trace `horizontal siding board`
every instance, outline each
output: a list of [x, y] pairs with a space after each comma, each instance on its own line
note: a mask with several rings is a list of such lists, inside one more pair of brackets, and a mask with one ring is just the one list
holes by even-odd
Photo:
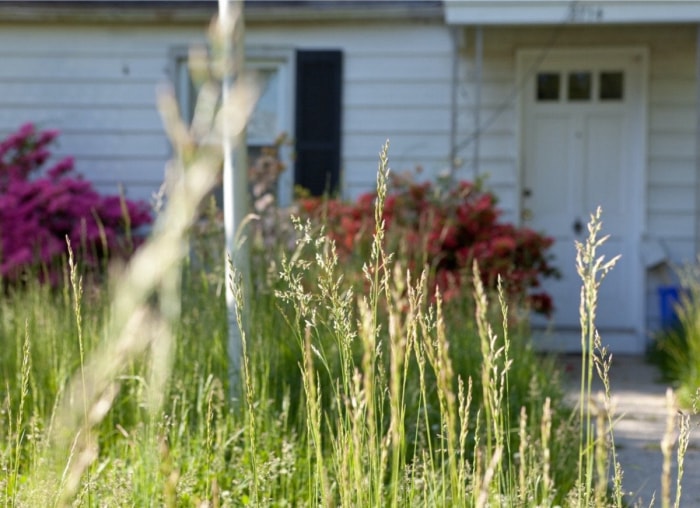
[[358, 57], [383, 55], [387, 57], [397, 56], [405, 58], [408, 53], [417, 57], [443, 54], [452, 47], [448, 27], [436, 23], [431, 25], [419, 23], [368, 23], [364, 25], [340, 22], [309, 25], [305, 24], [289, 25], [280, 30], [279, 24], [251, 24], [246, 27], [246, 46], [291, 46], [303, 49], [319, 49], [342, 48], [346, 54]]
[[695, 80], [685, 79], [666, 79], [657, 78], [650, 80], [649, 95], [649, 99], [652, 104], [677, 104], [692, 105], [695, 103], [697, 86]]
[[514, 78], [510, 80], [488, 81], [484, 80], [477, 94], [477, 90], [478, 86], [473, 83], [463, 83], [459, 85], [458, 92], [458, 106], [473, 106], [478, 94], [482, 108], [499, 110], [512, 108], [518, 100], [518, 91], [514, 83]]
[[370, 192], [375, 188], [376, 182], [372, 182], [370, 179], [365, 181], [361, 181], [350, 183], [344, 184], [343, 199], [353, 201], [357, 199], [362, 195], [368, 192]]
[[[507, 133], [514, 134], [516, 125], [515, 112], [513, 108], [505, 106], [501, 108], [484, 108], [480, 109], [479, 126], [482, 134], [487, 133]], [[474, 124], [475, 121], [474, 108], [470, 107], [462, 107], [458, 109], [458, 125], [459, 129], [458, 134], [461, 139], [472, 137], [475, 131]]]
[[515, 160], [516, 156], [515, 139], [513, 135], [509, 134], [500, 134], [490, 133], [482, 138], [479, 147], [479, 153], [481, 157], [488, 158], [499, 158], [506, 157]]
[[59, 139], [60, 140], [55, 153], [63, 155], [74, 155], [77, 159], [85, 156], [96, 157], [124, 154], [130, 157], [146, 157], [159, 158], [164, 161], [168, 158], [171, 152], [167, 140], [163, 134], [134, 134], [130, 133], [124, 134], [90, 134], [86, 133], [78, 134], [63, 133]]
[[686, 240], [694, 237], [695, 225], [695, 217], [693, 211], [686, 211], [682, 213], [658, 212], [649, 215], [648, 220], [648, 231], [651, 236], [680, 240]]
[[7, 82], [1, 82], [0, 107], [7, 105], [34, 105], [39, 108], [48, 105], [60, 105], [68, 108], [76, 106], [134, 106], [153, 107], [156, 100], [156, 85], [151, 83], [98, 83], [86, 81], [80, 84], [25, 82], [27, 83]]
[[[74, 157], [74, 176], [90, 182], [95, 189], [104, 194], [117, 194], [123, 191], [128, 199], [142, 199], [149, 200], [152, 193], [160, 187], [164, 179], [164, 163], [162, 157], [135, 157], [129, 154], [121, 154], [117, 156], [110, 157], [98, 156], [84, 156]], [[64, 157], [65, 153], [56, 152], [42, 169], [46, 170]], [[44, 176], [43, 172], [36, 176]]]
[[413, 156], [449, 159], [449, 140], [447, 136], [442, 134], [426, 133], [427, 134], [408, 135], [404, 134], [387, 137], [380, 134], [356, 134], [348, 136], [343, 147], [345, 153], [351, 154], [372, 153], [379, 153], [380, 148], [387, 139], [389, 140], [389, 158], [396, 156], [404, 159]]
[[653, 186], [648, 194], [648, 208], [650, 214], [672, 212], [686, 212], [694, 209], [695, 195], [695, 191], [694, 186], [678, 185]]
[[[692, 80], [695, 76], [695, 63], [692, 53], [683, 51], [679, 51], [677, 47], [669, 45], [660, 49], [654, 48], [651, 53], [650, 69], [649, 69], [651, 80], [662, 79], [671, 79]], [[695, 44], [694, 38], [689, 40], [683, 45], [687, 48], [691, 47]]]
[[111, 182], [99, 183], [95, 185], [95, 188], [98, 192], [106, 194], [116, 194], [122, 192], [129, 199], [138, 201], [142, 201], [150, 205], [152, 202], [152, 198], [154, 193], [158, 187], [153, 185], [150, 182], [138, 181], [132, 182], [122, 182], [121, 185]]
[[162, 183], [162, 181], [152, 181], [140, 179], [130, 179], [115, 178], [111, 180], [105, 179], [100, 180], [96, 179], [91, 180], [93, 187], [104, 193], [122, 195], [129, 199], [145, 201], [150, 202]]
[[649, 121], [649, 127], [652, 135], [657, 132], [690, 132], [695, 130], [697, 121], [697, 116], [693, 108], [689, 108], [687, 104], [679, 105], [666, 105], [662, 104], [655, 104], [650, 108]]
[[[505, 82], [512, 81], [514, 74], [514, 59], [512, 54], [492, 54], [486, 51], [484, 54], [481, 72], [481, 76], [484, 82], [494, 82], [501, 81]], [[474, 83], [477, 79], [477, 71], [473, 63], [466, 65], [462, 72], [463, 80]]]
[[690, 157], [673, 159], [663, 158], [651, 158], [649, 162], [649, 186], [655, 186], [676, 185], [695, 186], [697, 168], [696, 167], [696, 161]]
[[[498, 188], [504, 188], [512, 185], [514, 170], [515, 172], [515, 163], [512, 159], [495, 157], [489, 158], [480, 157], [479, 161], [480, 177], [484, 179], [484, 183], [487, 187]], [[461, 179], [471, 179], [473, 171], [473, 162], [471, 158], [465, 158], [455, 172], [456, 178]]]
[[691, 158], [695, 157], [696, 147], [696, 137], [694, 132], [679, 132], [677, 133], [656, 133], [650, 137], [649, 144], [649, 153], [650, 157], [662, 158], [667, 157], [676, 159], [680, 157]]
[[[350, 158], [345, 158], [343, 166], [344, 180], [355, 185], [359, 182], [366, 182], [371, 186], [376, 183], [376, 177], [379, 158], [379, 151], [376, 149], [374, 154], [369, 153], [363, 154], [359, 154]], [[427, 179], [432, 178], [446, 168], [446, 161], [443, 157], [433, 158], [424, 157], [418, 158], [411, 156], [403, 156], [398, 154], [392, 155], [390, 146], [389, 161], [389, 165], [393, 171], [413, 171], [420, 167], [422, 176]]]
[[[375, 187], [379, 158], [377, 150], [375, 155], [371, 154], [361, 154], [343, 160], [342, 179], [347, 188], [365, 186], [368, 190]], [[393, 155], [390, 147], [389, 165], [393, 173], [402, 172], [415, 172], [419, 167], [421, 171], [420, 176], [424, 179], [430, 179], [446, 169], [446, 162], [444, 158], [433, 158]]]
[[437, 109], [433, 108], [422, 110], [413, 110], [409, 108], [350, 107], [344, 112], [344, 135], [349, 135], [366, 133], [381, 134], [389, 138], [398, 133], [414, 133], [442, 131], [448, 132], [450, 124], [450, 112], [448, 108]]
[[130, 155], [119, 158], [115, 157], [110, 158], [82, 156], [76, 160], [75, 167], [76, 171], [91, 181], [98, 182], [130, 182], [143, 181], [149, 184], [160, 184], [164, 180], [165, 166], [161, 157], [138, 157]]
[[349, 82], [361, 82], [390, 81], [399, 84], [407, 80], [414, 82], [418, 80], [427, 82], [434, 81], [441, 81], [451, 73], [452, 58], [449, 51], [426, 55], [401, 54], [388, 58], [381, 50], [370, 54], [362, 54], [352, 53], [348, 54], [345, 60], [345, 72]]
[[3, 56], [0, 68], [0, 80], [29, 81], [61, 81], [78, 82], [82, 80], [123, 81], [129, 82], [138, 81], [154, 82], [162, 79], [169, 74], [170, 69], [162, 54], [158, 56], [127, 57], [120, 55], [101, 56], [87, 55], [81, 57], [65, 58], [51, 58], [46, 55], [19, 55], [13, 54]]
[[345, 107], [381, 106], [386, 107], [409, 107], [419, 109], [423, 109], [427, 107], [443, 108], [451, 108], [451, 88], [448, 82], [444, 81], [430, 82], [402, 81], [397, 83], [392, 81], [374, 82], [347, 82], [344, 98]]
[[674, 263], [686, 263], [690, 262], [695, 263], [698, 261], [695, 242], [691, 239], [667, 239], [663, 240], [663, 245], [671, 255], [671, 261]]
[[497, 207], [502, 213], [511, 215], [514, 213], [517, 202], [517, 192], [515, 188], [508, 183], [502, 184], [489, 183], [487, 180], [484, 186], [486, 190], [492, 192], [498, 197], [497, 203]]
[[188, 47], [206, 42], [205, 31], [199, 26], [186, 27], [182, 26], [116, 27], [94, 27], [83, 25], [48, 26], [44, 25], [34, 27], [22, 26], [0, 25], [0, 58], [6, 56], [28, 56], [66, 58], [88, 56], [98, 56], [113, 57], [117, 54], [122, 57], [135, 56], [140, 57], [144, 56], [158, 58], [175, 46]]
[[35, 123], [40, 128], [57, 129], [61, 132], [78, 134], [83, 133], [125, 133], [130, 132], [149, 133], [163, 133], [163, 125], [159, 114], [154, 106], [130, 108], [122, 107], [115, 108], [101, 107], [80, 107], [66, 108], [59, 106], [37, 108], [28, 105], [16, 107], [0, 107], [0, 130], [4, 134], [13, 131], [22, 124], [28, 121]]

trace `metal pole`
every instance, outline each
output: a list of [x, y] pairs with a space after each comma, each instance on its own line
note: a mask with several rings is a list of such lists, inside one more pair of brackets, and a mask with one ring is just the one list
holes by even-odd
[[695, 163], [696, 187], [695, 204], [696, 208], [695, 219], [695, 251], [696, 255], [700, 255], [700, 23], [696, 27], [696, 107], [696, 135], [695, 139], [696, 145]]
[[483, 82], [483, 31], [481, 26], [475, 27], [475, 72], [476, 76], [474, 106], [474, 131], [475, 133], [473, 141], [473, 160], [474, 180], [478, 178], [480, 173], [479, 162], [480, 153], [479, 153], [481, 134], [482, 136], [481, 128], [481, 94]]
[[460, 34], [458, 31], [463, 29], [460, 27], [451, 27], [450, 30], [453, 46], [452, 59], [451, 94], [450, 139], [450, 149], [449, 172], [450, 182], [454, 181], [457, 165], [458, 107], [459, 66], [460, 50]]
[[[228, 338], [227, 345], [229, 365], [230, 390], [233, 397], [240, 396], [241, 374], [242, 331], [237, 318], [238, 310], [233, 286], [231, 282], [236, 272], [240, 275], [243, 297], [246, 298], [249, 275], [249, 258], [246, 244], [238, 244], [236, 237], [248, 211], [247, 198], [248, 200], [245, 143], [245, 133], [232, 137], [228, 115], [223, 115], [222, 135], [223, 163], [223, 188], [225, 241], [227, 257], [230, 256], [231, 262], [226, 259], [226, 298], [228, 317]], [[225, 62], [222, 78], [222, 111], [230, 111], [228, 106], [231, 89], [235, 82], [237, 73], [243, 68], [244, 57], [242, 11], [240, 0], [219, 0], [219, 26]]]

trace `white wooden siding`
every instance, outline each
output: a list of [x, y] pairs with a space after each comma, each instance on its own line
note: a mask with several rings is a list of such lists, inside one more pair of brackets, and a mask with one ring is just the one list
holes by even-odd
[[[648, 230], [650, 238], [657, 238], [667, 251], [673, 265], [695, 261], [696, 210], [699, 197], [696, 193], [697, 121], [697, 95], [695, 53], [695, 28], [687, 27], [674, 31], [673, 41], [654, 40], [650, 70], [649, 128], [648, 181]], [[661, 268], [649, 271], [647, 290], [648, 325], [651, 330], [658, 328], [660, 321], [660, 306], [657, 287], [676, 283], [672, 270]]]
[[[126, 186], [129, 197], [148, 199], [160, 184], [169, 149], [155, 106], [157, 87], [170, 80], [173, 48], [183, 48], [204, 39], [206, 27], [189, 26], [153, 27], [63, 25], [9, 26], [0, 27], [0, 134], [5, 135], [26, 121], [61, 130], [57, 155], [75, 155], [77, 169], [104, 191], [114, 191], [119, 183]], [[282, 29], [278, 24], [248, 24], [245, 43], [250, 48], [323, 49], [342, 49], [344, 57], [343, 132], [342, 163], [345, 196], [351, 197], [374, 186], [379, 150], [387, 138], [391, 141], [390, 158], [393, 170], [409, 170], [421, 165], [427, 178], [448, 166], [451, 105], [450, 100], [451, 41], [446, 26], [399, 22], [395, 23], [348, 23], [296, 24]]]
[[[499, 166], [497, 186], [502, 198], [501, 203], [512, 219], [517, 220], [518, 188], [516, 131], [509, 126], [515, 125], [517, 99], [515, 95], [515, 54], [518, 49], [545, 47], [555, 39], [553, 47], [645, 46], [650, 50], [648, 93], [647, 174], [639, 176], [646, 179], [645, 236], [661, 243], [668, 252], [671, 264], [695, 260], [695, 221], [698, 198], [696, 194], [697, 121], [696, 104], [697, 87], [695, 62], [696, 26], [630, 26], [610, 27], [590, 25], [585, 27], [489, 28], [484, 30], [482, 101], [479, 170], [488, 173], [491, 166]], [[460, 111], [460, 139], [466, 139], [474, 133], [473, 114], [475, 76], [473, 47], [474, 35], [473, 30], [465, 29], [460, 100], [467, 106]], [[659, 310], [656, 289], [658, 285], [672, 283], [673, 277], [668, 270], [650, 271], [647, 283], [647, 325], [652, 329], [658, 324]], [[459, 152], [466, 162], [462, 170], [467, 177], [473, 169], [472, 148], [470, 143]], [[483, 123], [499, 111], [501, 115], [485, 128]]]
[[[61, 129], [57, 154], [76, 156], [77, 169], [102, 190], [112, 192], [123, 183], [130, 197], [148, 199], [160, 184], [169, 149], [155, 106], [156, 89], [172, 76], [172, 48], [182, 48], [204, 40], [205, 27], [178, 25], [167, 26], [0, 25], [0, 136], [31, 120], [43, 128]], [[485, 28], [479, 132], [474, 122], [476, 75], [474, 64], [473, 31], [465, 28], [458, 74], [458, 122], [461, 165], [456, 176], [473, 179], [475, 167], [472, 157], [476, 132], [479, 140], [479, 174], [488, 176], [486, 184], [497, 192], [507, 220], [519, 221], [516, 54], [517, 49], [548, 46], [554, 38], [558, 47], [644, 46], [649, 48], [648, 127], [645, 234], [665, 245], [673, 263], [694, 259], [696, 218], [696, 110], [695, 25], [611, 27], [591, 25], [576, 27]], [[246, 43], [250, 48], [341, 49], [344, 54], [342, 171], [344, 196], [351, 197], [374, 187], [379, 149], [386, 139], [390, 139], [390, 163], [394, 171], [411, 170], [420, 165], [427, 179], [448, 167], [450, 151], [452, 44], [448, 28], [438, 23], [396, 21], [371, 23], [255, 24], [247, 26]], [[658, 318], [655, 285], [664, 281], [664, 274], [654, 273], [649, 277], [647, 305], [652, 322]]]
[[379, 150], [386, 140], [390, 141], [389, 159], [392, 171], [410, 171], [419, 166], [423, 168], [422, 178], [429, 178], [448, 167], [451, 112], [450, 87], [452, 44], [447, 27], [437, 24], [396, 22], [392, 23], [333, 23], [293, 26], [281, 30], [279, 25], [248, 25], [246, 36], [248, 45], [292, 46], [301, 49], [339, 49], [343, 51], [342, 175], [344, 196], [351, 199], [375, 186]]
[[172, 47], [185, 46], [204, 39], [204, 32], [193, 28], [185, 28], [67, 25], [56, 26], [6, 25], [0, 28], [0, 117], [0, 136], [4, 136], [26, 122], [32, 121], [41, 129], [58, 129], [60, 133], [55, 149], [56, 156], [75, 156], [77, 171], [93, 182], [100, 191], [114, 193], [122, 186], [130, 198], [149, 200], [162, 181], [164, 164], [171, 152], [156, 108], [157, 89], [170, 81]]

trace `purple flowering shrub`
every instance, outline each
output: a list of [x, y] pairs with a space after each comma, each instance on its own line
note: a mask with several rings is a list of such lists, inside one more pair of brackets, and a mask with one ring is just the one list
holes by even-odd
[[[0, 233], [1, 237], [0, 276], [7, 282], [15, 282], [28, 269], [36, 267], [50, 267], [67, 252], [66, 236], [75, 250], [79, 250], [82, 262], [88, 266], [100, 267], [108, 257], [128, 255], [136, 245], [130, 231], [152, 222], [148, 205], [143, 202], [130, 201], [116, 195], [102, 196], [90, 184], [74, 171], [74, 161], [72, 157], [63, 158], [41, 171], [51, 156], [48, 146], [56, 139], [58, 132], [51, 130], [38, 132], [33, 124], [28, 123], [0, 143]], [[55, 279], [55, 273], [43, 271], [42, 277], [49, 276]]]

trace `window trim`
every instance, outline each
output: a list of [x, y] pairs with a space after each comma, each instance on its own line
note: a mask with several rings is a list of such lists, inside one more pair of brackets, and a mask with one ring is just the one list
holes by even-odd
[[[278, 150], [279, 158], [285, 169], [281, 174], [278, 183], [278, 193], [277, 198], [280, 206], [288, 206], [292, 203], [294, 185], [293, 164], [293, 150], [289, 140], [294, 139], [295, 97], [295, 86], [294, 71], [296, 63], [296, 52], [294, 48], [269, 46], [252, 46], [245, 48], [245, 56], [246, 66], [250, 68], [275, 68], [278, 73], [279, 84], [277, 101], [279, 106], [277, 125], [278, 129], [278, 135], [285, 135], [287, 142], [282, 143]], [[176, 46], [171, 48], [169, 57], [170, 67], [169, 75], [181, 113], [190, 112], [193, 98], [190, 93], [184, 78], [188, 75], [183, 73], [183, 69], [187, 69], [187, 59], [189, 55], [189, 46]]]

